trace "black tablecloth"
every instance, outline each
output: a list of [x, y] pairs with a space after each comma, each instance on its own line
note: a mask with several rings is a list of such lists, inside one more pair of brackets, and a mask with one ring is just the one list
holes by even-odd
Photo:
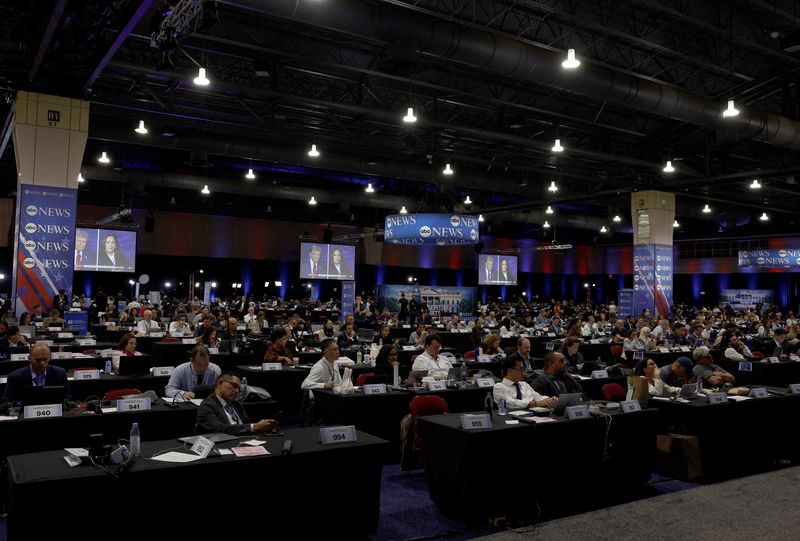
[[790, 361], [784, 361], [777, 363], [761, 362], [757, 360], [746, 361], [750, 363], [750, 371], [740, 369], [740, 362], [727, 359], [722, 359], [716, 362], [735, 376], [737, 385], [749, 385], [754, 384], [787, 387], [791, 384], [800, 383], [800, 362]]
[[800, 395], [783, 396], [749, 400], [737, 403], [708, 404], [706, 399], [698, 399], [687, 403], [651, 399], [650, 406], [660, 409], [659, 424], [659, 434], [675, 430], [698, 436], [701, 452], [704, 476], [713, 479], [728, 478], [762, 470], [772, 467], [776, 460], [800, 460], [800, 437], [791, 422], [800, 415]]
[[537, 502], [544, 514], [575, 504], [575, 500], [600, 499], [612, 491], [623, 491], [633, 486], [647, 482], [654, 467], [657, 415], [655, 410], [613, 415], [606, 442], [607, 421], [604, 417], [536, 424], [506, 425], [506, 417], [494, 416], [492, 429], [464, 430], [460, 428], [460, 416], [451, 414], [426, 416], [419, 419], [419, 429], [423, 439], [427, 463], [426, 470], [431, 498], [447, 516], [469, 523], [476, 523], [488, 517], [505, 516], [533, 517]]
[[[378, 529], [381, 469], [379, 460], [386, 442], [364, 433], [358, 433], [358, 442], [327, 445], [319, 444], [319, 429], [286, 430], [285, 437], [264, 438], [269, 456], [245, 458], [222, 456], [184, 464], [158, 462], [139, 457], [128, 472], [118, 478], [87, 465], [70, 468], [62, 458], [66, 453], [59, 451], [13, 456], [8, 459], [10, 484], [8, 540], [91, 539], [108, 536], [117, 539], [206, 539], [223, 530], [238, 538], [244, 535], [266, 538], [288, 537], [287, 532], [299, 534], [331, 532], [343, 527], [349, 538], [363, 536]], [[179, 442], [169, 440], [141, 444], [143, 455], [175, 447]], [[292, 439], [292, 454], [282, 457], [281, 449], [286, 439]], [[358, 511], [343, 526], [345, 506]], [[42, 509], [42, 497], [58, 499]], [[231, 441], [219, 447], [232, 447]]]

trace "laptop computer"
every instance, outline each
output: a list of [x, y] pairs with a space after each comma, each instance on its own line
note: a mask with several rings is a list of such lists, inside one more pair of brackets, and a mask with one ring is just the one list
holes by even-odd
[[412, 370], [409, 374], [406, 380], [406, 384], [410, 386], [421, 382], [423, 378], [428, 376], [428, 370]]
[[44, 405], [57, 404], [63, 404], [65, 395], [65, 386], [31, 386], [22, 389], [22, 406]]
[[120, 358], [118, 373], [121, 376], [129, 376], [146, 375], [150, 373], [151, 363], [151, 358], [149, 355], [133, 356], [122, 355]]
[[466, 367], [462, 367], [453, 367], [448, 370], [448, 374], [447, 379], [450, 380], [460, 380], [466, 377], [467, 373], [466, 371]]
[[600, 370], [600, 364], [596, 361], [585, 361], [579, 371], [580, 375], [586, 376], [590, 376], [594, 370]]
[[692, 399], [698, 397], [697, 390], [697, 383], [686, 384], [682, 385], [681, 389], [679, 392], [679, 397], [686, 399]]
[[564, 393], [559, 396], [552, 415], [559, 416], [564, 416], [567, 407], [579, 405], [583, 402], [583, 395], [580, 393]]
[[[223, 433], [213, 433], [201, 435], [214, 443], [220, 443], [238, 439], [242, 437]], [[199, 434], [194, 436], [184, 437], [178, 438], [179, 441], [192, 445], [200, 438]]]

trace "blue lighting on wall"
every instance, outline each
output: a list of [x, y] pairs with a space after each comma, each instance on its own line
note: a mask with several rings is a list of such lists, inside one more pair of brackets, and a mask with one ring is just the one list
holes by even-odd
[[692, 295], [693, 303], [698, 306], [700, 305], [702, 284], [701, 283], [702, 274], [693, 274], [692, 277]]
[[252, 266], [250, 260], [242, 260], [242, 271], [241, 278], [242, 282], [243, 292], [245, 296], [249, 295], [251, 287], [252, 277]]
[[384, 285], [385, 271], [385, 267], [382, 265], [377, 265], [376, 268], [375, 277], [375, 281], [376, 285]]
[[507, 292], [507, 287], [509, 286], [504, 285], [502, 286], [501, 287], [501, 297], [503, 300], [504, 301], [506, 300]]
[[464, 271], [462, 268], [456, 269], [455, 284], [458, 287], [463, 287], [464, 279]]
[[280, 297], [285, 299], [286, 298], [289, 286], [289, 263], [284, 261], [279, 263], [279, 272], [280, 280], [282, 284], [280, 288]]
[[434, 286], [438, 286], [438, 269], [432, 268], [430, 269], [429, 270], [429, 285]]
[[729, 278], [728, 274], [719, 274], [717, 275], [718, 279], [718, 287], [720, 290], [729, 288]]
[[755, 273], [751, 273], [747, 275], [748, 290], [749, 289], [758, 289], [758, 275]]
[[93, 295], [93, 285], [92, 274], [84, 272], [83, 281], [83, 287], [84, 293], [87, 298], [91, 298]]

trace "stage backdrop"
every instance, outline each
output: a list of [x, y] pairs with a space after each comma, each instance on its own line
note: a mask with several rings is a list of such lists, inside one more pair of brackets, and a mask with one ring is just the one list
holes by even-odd
[[774, 293], [770, 290], [746, 289], [720, 289], [720, 306], [729, 306], [735, 310], [754, 309], [757, 304], [761, 304], [763, 309], [769, 308], [774, 302]]
[[15, 242], [14, 274], [15, 308], [17, 316], [26, 311], [32, 312], [34, 305], [39, 304], [46, 311], [52, 308], [52, 301], [59, 289], [64, 289], [70, 295], [72, 291], [74, 252], [74, 230], [76, 221], [77, 189], [21, 184], [18, 197]]
[[399, 300], [402, 292], [408, 300], [413, 298], [426, 301], [432, 316], [444, 316], [455, 314], [467, 317], [472, 315], [475, 307], [476, 289], [467, 287], [436, 287], [413, 285], [378, 285], [377, 290], [377, 302], [380, 310], [387, 306], [391, 312], [399, 312], [400, 308]]

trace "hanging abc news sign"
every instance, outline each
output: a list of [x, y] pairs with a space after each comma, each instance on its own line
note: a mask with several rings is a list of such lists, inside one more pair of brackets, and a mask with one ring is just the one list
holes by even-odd
[[423, 214], [398, 214], [387, 216], [385, 220], [384, 237], [385, 242], [394, 244], [448, 246], [473, 245], [479, 243], [479, 226], [478, 219], [473, 216], [453, 214], [439, 214], [425, 213]]

